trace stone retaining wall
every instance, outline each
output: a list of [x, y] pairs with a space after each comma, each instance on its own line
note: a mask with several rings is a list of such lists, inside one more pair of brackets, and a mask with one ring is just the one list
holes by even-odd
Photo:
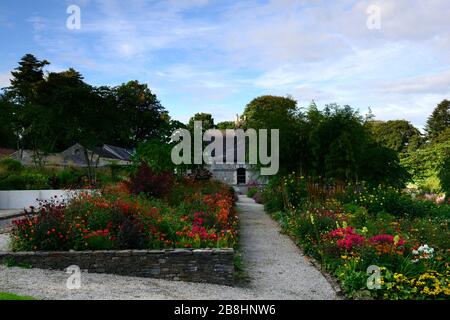
[[179, 281], [210, 283], [232, 286], [234, 269], [234, 249], [204, 249], [192, 250], [176, 249], [174, 250], [138, 250], [116, 251], [81, 251], [59, 252], [13, 252], [0, 253], [0, 263], [13, 262], [17, 264], [26, 264], [36, 268], [63, 270], [72, 265], [77, 265], [83, 270], [93, 273], [105, 273], [132, 276], [145, 277]]

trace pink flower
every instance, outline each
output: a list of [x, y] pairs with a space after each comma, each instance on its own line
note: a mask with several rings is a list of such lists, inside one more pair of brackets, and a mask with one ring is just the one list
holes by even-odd
[[[382, 234], [374, 236], [368, 239], [371, 244], [394, 244], [394, 237], [393, 235], [385, 234]], [[406, 243], [405, 242], [404, 240], [399, 238], [398, 243], [397, 241], [396, 246], [400, 246]]]
[[357, 234], [348, 234], [343, 237], [343, 238], [338, 240], [337, 243], [338, 247], [343, 248], [350, 250], [354, 247], [363, 245], [366, 239], [362, 236]]

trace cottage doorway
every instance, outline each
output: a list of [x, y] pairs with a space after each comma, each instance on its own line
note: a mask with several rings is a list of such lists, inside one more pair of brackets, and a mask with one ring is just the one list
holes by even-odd
[[246, 184], [246, 169], [244, 168], [238, 168], [237, 171], [237, 183], [238, 185], [242, 184]]

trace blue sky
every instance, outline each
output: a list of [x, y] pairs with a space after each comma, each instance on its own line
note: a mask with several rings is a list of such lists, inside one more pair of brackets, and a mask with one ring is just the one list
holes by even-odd
[[[134, 79], [147, 83], [175, 119], [185, 121], [196, 112], [211, 112], [217, 121], [233, 120], [253, 97], [265, 94], [291, 95], [298, 100], [300, 106], [305, 107], [314, 99], [319, 106], [334, 102], [359, 108], [364, 115], [370, 106], [378, 119], [406, 119], [421, 127], [437, 103], [450, 96], [450, 0], [378, 0], [366, 1], [334, 0], [246, 0], [240, 1], [218, 0], [126, 0], [44, 0], [38, 1], [16, 0], [0, 2], [0, 35], [3, 43], [0, 49], [0, 87], [8, 86], [10, 72], [25, 53], [31, 53], [52, 63], [48, 71], [58, 71], [73, 67], [84, 75], [87, 82], [96, 85], [115, 85]], [[81, 8], [81, 30], [70, 30], [66, 27], [67, 7], [74, 4]], [[381, 11], [381, 29], [367, 29], [367, 7], [377, 5]]]

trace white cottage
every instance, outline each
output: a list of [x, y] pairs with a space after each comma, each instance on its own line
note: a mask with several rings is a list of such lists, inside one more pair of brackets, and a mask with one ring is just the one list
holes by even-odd
[[[222, 131], [223, 137], [223, 152], [220, 154], [213, 154], [214, 159], [221, 159], [221, 161], [215, 161], [211, 164], [205, 166], [205, 168], [211, 172], [214, 179], [221, 181], [233, 186], [245, 187], [251, 185], [257, 185], [264, 184], [268, 181], [266, 177], [260, 175], [260, 169], [255, 167], [256, 166], [247, 163], [238, 161], [238, 149], [246, 151], [248, 150], [248, 141], [242, 141], [233, 135], [228, 137], [225, 130]], [[240, 128], [240, 121], [238, 116], [236, 122], [236, 127]], [[227, 159], [227, 155], [232, 158], [232, 162]], [[226, 144], [232, 140], [233, 140], [235, 142]]]

